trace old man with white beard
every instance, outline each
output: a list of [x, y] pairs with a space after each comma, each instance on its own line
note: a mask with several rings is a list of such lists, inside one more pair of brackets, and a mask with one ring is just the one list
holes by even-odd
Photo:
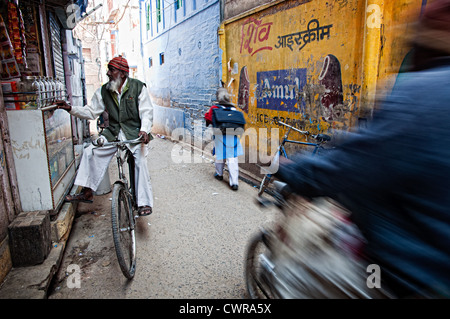
[[[109, 82], [100, 87], [94, 94], [90, 104], [84, 106], [70, 106], [64, 101], [56, 101], [57, 108], [67, 110], [71, 115], [88, 120], [96, 120], [105, 110], [108, 114], [109, 124], [102, 132], [100, 138], [111, 142], [117, 140], [132, 140], [141, 137], [142, 143], [130, 147], [135, 159], [136, 167], [136, 198], [140, 215], [145, 216], [152, 213], [153, 201], [153, 195], [147, 163], [148, 149], [147, 145], [152, 138], [150, 133], [153, 120], [153, 106], [145, 83], [135, 79], [129, 78], [129, 67], [126, 59], [120, 56], [112, 59], [108, 64], [108, 74]], [[77, 175], [74, 184], [84, 187], [79, 194], [65, 196], [67, 202], [93, 202], [93, 195], [99, 186], [112, 158], [117, 150], [117, 146], [104, 146], [93, 151], [93, 144], [84, 150]]]

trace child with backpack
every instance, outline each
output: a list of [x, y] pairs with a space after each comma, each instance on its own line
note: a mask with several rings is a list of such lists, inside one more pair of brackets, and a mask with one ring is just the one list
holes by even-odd
[[216, 96], [217, 100], [217, 105], [212, 105], [204, 117], [207, 125], [213, 125], [214, 131], [213, 140], [214, 138], [215, 162], [215, 172], [214, 177], [218, 180], [223, 180], [223, 172], [226, 161], [229, 171], [229, 185], [232, 190], [237, 191], [238, 189], [239, 171], [238, 156], [243, 155], [243, 149], [240, 142], [239, 133], [243, 132], [243, 128], [245, 124], [245, 120], [242, 113], [235, 108], [231, 101], [230, 95], [225, 88], [222, 87], [217, 90]]

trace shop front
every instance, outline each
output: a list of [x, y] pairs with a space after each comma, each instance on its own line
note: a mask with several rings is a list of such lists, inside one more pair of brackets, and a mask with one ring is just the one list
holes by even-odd
[[74, 118], [62, 110], [56, 110], [55, 100], [62, 99], [72, 104], [73, 94], [72, 89], [74, 81], [83, 82], [83, 76], [73, 76], [74, 63], [82, 64], [82, 56], [69, 51], [75, 42], [71, 30], [67, 25], [68, 14], [64, 14], [69, 6], [77, 8], [76, 15], [82, 15], [87, 5], [87, 1], [47, 0], [37, 2], [29, 0], [0, 0], [0, 58], [1, 62], [0, 119], [0, 180], [1, 186], [0, 203], [0, 283], [8, 268], [8, 227], [19, 214], [29, 212], [44, 211], [52, 217], [56, 216], [63, 203], [64, 196], [71, 188], [76, 171], [75, 146], [82, 143], [84, 130], [79, 127], [87, 124]]

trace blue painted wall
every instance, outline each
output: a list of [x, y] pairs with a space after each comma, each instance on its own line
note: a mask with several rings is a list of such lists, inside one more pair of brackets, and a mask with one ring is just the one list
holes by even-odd
[[[210, 106], [215, 97], [215, 93], [220, 83], [221, 75], [221, 57], [219, 52], [218, 37], [217, 33], [220, 23], [220, 0], [182, 0], [182, 6], [176, 9], [176, 0], [161, 0], [160, 18], [158, 22], [157, 0], [141, 0], [141, 27], [142, 53], [144, 62], [144, 79], [148, 86], [153, 102], [156, 106], [170, 108], [162, 113], [169, 114], [171, 109], [178, 114], [181, 109], [184, 113], [184, 127], [192, 131], [195, 123], [203, 119], [203, 115]], [[157, 115], [156, 121], [164, 120], [164, 116]], [[155, 127], [160, 127], [165, 123], [156, 123]], [[165, 131], [161, 132], [168, 135], [170, 132]], [[162, 53], [165, 57], [162, 64]], [[183, 118], [177, 115], [178, 119]]]

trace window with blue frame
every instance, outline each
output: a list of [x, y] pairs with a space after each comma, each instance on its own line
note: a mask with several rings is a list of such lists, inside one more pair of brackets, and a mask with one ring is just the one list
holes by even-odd
[[177, 0], [173, 1], [175, 2], [175, 9], [180, 9], [182, 6], [182, 0]]
[[151, 13], [150, 4], [148, 1], [145, 8], [146, 20], [146, 30], [149, 31], [150, 29], [150, 15]]
[[157, 21], [158, 23], [161, 22], [161, 0], [156, 0], [156, 7]]

